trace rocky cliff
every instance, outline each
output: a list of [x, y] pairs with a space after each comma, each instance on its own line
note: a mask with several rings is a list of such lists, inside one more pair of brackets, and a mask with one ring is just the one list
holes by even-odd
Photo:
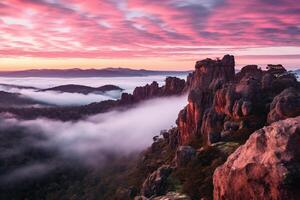
[[238, 74], [234, 75], [234, 56], [226, 55], [220, 60], [205, 59], [196, 63], [195, 72], [189, 75], [185, 89], [189, 91], [188, 105], [180, 112], [177, 122], [179, 133], [178, 139], [180, 144], [184, 145], [189, 143], [190, 139], [194, 137], [201, 137], [203, 141], [203, 146], [208, 146], [225, 138], [233, 132], [244, 129], [256, 130], [266, 124], [267, 114], [271, 109], [268, 119], [269, 123], [278, 120], [299, 115], [299, 84], [295, 78], [289, 74], [285, 74], [286, 70], [282, 70], [282, 74], [278, 74], [274, 75], [274, 70], [263, 71], [255, 65], [250, 65], [243, 67]]
[[185, 90], [189, 91], [188, 104], [180, 113], [177, 122], [179, 130], [180, 138], [180, 144], [187, 144], [191, 136], [201, 134], [201, 127], [203, 118], [206, 113], [206, 119], [207, 117], [206, 112], [208, 108], [212, 107], [214, 95], [215, 91], [223, 84], [234, 81], [234, 66], [235, 64], [234, 57], [229, 55], [225, 55], [222, 60], [217, 60], [207, 59], [200, 61], [196, 62], [195, 69], [193, 73], [188, 76]]
[[[188, 105], [178, 114], [177, 127], [161, 133], [162, 137], [154, 141], [153, 145], [143, 154], [143, 158], [138, 167], [149, 170], [141, 187], [142, 194], [145, 199], [166, 194], [171, 191], [184, 193], [193, 199], [213, 199], [213, 189], [215, 199], [284, 199], [300, 197], [291, 187], [297, 187], [298, 183], [284, 176], [293, 177], [295, 170], [294, 166], [298, 171], [297, 157], [299, 153], [297, 149], [299, 130], [299, 118], [292, 118], [300, 115], [300, 87], [294, 75], [287, 72], [282, 65], [278, 66], [269, 65], [268, 70], [262, 70], [256, 65], [249, 65], [242, 68], [239, 73], [235, 74], [234, 69], [235, 62], [233, 56], [226, 55], [221, 59], [214, 60], [208, 59], [196, 62], [195, 71], [188, 76], [184, 91], [189, 93], [188, 98]], [[277, 187], [287, 182], [293, 182], [283, 189]], [[162, 167], [173, 170], [161, 175]], [[228, 161], [214, 173], [215, 169], [224, 163], [230, 154]], [[247, 143], [233, 154], [236, 148], [245, 143]], [[268, 128], [260, 129], [270, 124]], [[277, 122], [277, 121], [286, 119], [286, 121]], [[286, 160], [288, 165], [284, 166]]]

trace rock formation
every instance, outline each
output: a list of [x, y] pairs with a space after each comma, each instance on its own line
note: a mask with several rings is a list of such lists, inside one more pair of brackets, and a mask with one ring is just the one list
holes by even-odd
[[133, 92], [133, 94], [123, 93], [120, 100], [120, 104], [130, 104], [138, 102], [142, 100], [144, 100], [157, 97], [168, 96], [175, 95], [179, 95], [183, 94], [183, 90], [185, 86], [185, 80], [177, 78], [178, 77], [167, 77], [165, 83], [165, 85], [160, 87], [156, 81], [152, 82], [150, 85], [148, 84], [144, 86], [140, 87], [136, 87]]
[[163, 165], [155, 171], [144, 181], [141, 192], [143, 196], [147, 197], [163, 195], [166, 191], [167, 185], [167, 179], [172, 170], [171, 166]]
[[[296, 79], [292, 74], [287, 74], [285, 69], [276, 70], [276, 75], [273, 73], [274, 69], [266, 71], [261, 70], [257, 65], [249, 65], [242, 68], [240, 72], [234, 75], [234, 56], [226, 55], [220, 60], [205, 59], [196, 63], [195, 72], [189, 75], [185, 90], [189, 91], [188, 105], [180, 112], [177, 122], [179, 132], [178, 143], [185, 146], [194, 136], [202, 138], [203, 146], [208, 146], [221, 140], [223, 136], [227, 135], [229, 132], [224, 129], [224, 123], [237, 123], [241, 125], [236, 131], [240, 131], [244, 128], [255, 130], [262, 127], [265, 123], [267, 114], [271, 108], [268, 120], [270, 122], [299, 115], [299, 91], [299, 84]], [[288, 87], [295, 88], [284, 92], [282, 95], [278, 94]], [[276, 95], [280, 95], [274, 101], [269, 109], [269, 104]], [[281, 102], [286, 100], [286, 103]]]
[[201, 134], [201, 129], [202, 119], [207, 108], [210, 108], [213, 102], [214, 91], [218, 89], [221, 85], [227, 82], [233, 81], [234, 77], [234, 66], [235, 64], [234, 57], [229, 55], [225, 55], [222, 60], [217, 60], [207, 59], [200, 61], [196, 62], [195, 72], [189, 75], [187, 79], [186, 90], [190, 91], [188, 101], [188, 105], [181, 112], [177, 121], [180, 133], [180, 144], [188, 144], [189, 138], [193, 135], [197, 135]]
[[[300, 89], [299, 83], [293, 74], [289, 73], [281, 66], [265, 71], [254, 65], [245, 66], [239, 73], [234, 74], [234, 57], [227, 55], [221, 60], [205, 59], [196, 63], [195, 72], [189, 74], [184, 91], [188, 91], [188, 105], [178, 114], [177, 126], [168, 131], [164, 131], [161, 138], [154, 143], [157, 150], [148, 152], [147, 159], [159, 158], [160, 166], [169, 165], [174, 168], [168, 177], [180, 179], [179, 183], [164, 183], [182, 186], [184, 192], [193, 199], [211, 199], [213, 191], [212, 184], [212, 175], [215, 169], [226, 161], [227, 157], [239, 146], [248, 140], [247, 144], [235, 152], [222, 167], [218, 168], [214, 175], [215, 191], [215, 199], [295, 199], [300, 195], [292, 187], [298, 187], [299, 155], [296, 144], [300, 144], [299, 137], [299, 118], [290, 119], [300, 115], [299, 93]], [[156, 186], [152, 179], [158, 175], [154, 168], [152, 174], [148, 175], [141, 191]], [[157, 155], [163, 152], [169, 157], [164, 158]], [[157, 197], [156, 192], [148, 193]], [[275, 122], [287, 118], [287, 121]], [[270, 127], [262, 128], [271, 123]], [[292, 179], [295, 174], [296, 182]]]
[[216, 169], [213, 179], [214, 185], [214, 199], [217, 200], [229, 199], [233, 200], [244, 199], [260, 199], [269, 200], [273, 199], [284, 200], [294, 200], [299, 199], [300, 195], [299, 189], [300, 173], [300, 153], [299, 149], [300, 139], [300, 117], [296, 117], [277, 122], [269, 126], [259, 130], [252, 134], [246, 143], [235, 151], [224, 164]]

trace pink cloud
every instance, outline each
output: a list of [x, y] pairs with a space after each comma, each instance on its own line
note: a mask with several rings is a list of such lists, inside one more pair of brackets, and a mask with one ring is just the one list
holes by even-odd
[[[244, 47], [291, 46], [300, 47], [300, 28], [299, 24], [300, 12], [300, 7], [295, 0], [259, 0], [247, 1], [225, 0], [205, 0], [201, 1], [177, 0], [154, 1], [140, 0], [100, 0], [91, 0], [87, 1], [77, 0], [62, 0], [57, 2], [48, 0], [7, 0], [0, 3], [0, 57], [22, 56], [41, 57], [73, 57], [96, 58], [153, 57], [157, 56], [169, 58], [174, 57], [193, 57], [197, 55], [218, 55], [226, 51], [232, 52]], [[234, 46], [226, 49], [218, 48], [206, 49], [201, 47], [198, 52], [194, 49], [200, 46], [225, 46]]]

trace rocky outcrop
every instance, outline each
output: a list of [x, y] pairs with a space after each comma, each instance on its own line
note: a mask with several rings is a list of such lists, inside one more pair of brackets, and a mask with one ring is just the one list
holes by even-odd
[[239, 73], [237, 73], [236, 77], [235, 75], [235, 79], [238, 83], [243, 77], [248, 76], [260, 77], [263, 75], [263, 71], [260, 68], [259, 69], [257, 65], [246, 65], [248, 66], [243, 67]]
[[167, 185], [167, 179], [171, 172], [172, 172], [172, 168], [171, 167], [167, 165], [164, 165], [160, 167], [155, 171], [144, 181], [141, 191], [142, 195], [146, 197], [157, 196], [158, 196], [162, 195], [166, 193]]
[[295, 118], [290, 118], [283, 121], [276, 122], [269, 126], [259, 130], [252, 134], [245, 145], [238, 148], [227, 160], [224, 164], [216, 169], [213, 176], [214, 190], [214, 200], [220, 200], [230, 199], [232, 200], [245, 199], [272, 200], [270, 199], [287, 200], [295, 200], [300, 198], [299, 186], [300, 176], [300, 153], [299, 149], [300, 139], [300, 117]]
[[269, 124], [273, 122], [291, 117], [294, 117], [300, 115], [300, 90], [298, 90], [294, 88], [288, 88], [283, 91], [278, 95], [274, 98], [270, 106], [270, 111], [268, 115], [268, 122]]
[[[154, 143], [156, 155], [167, 152], [166, 158], [158, 157], [160, 162], [152, 171], [165, 164], [175, 165], [168, 179], [168, 191], [175, 191], [179, 188], [193, 199], [212, 199], [212, 175], [217, 167], [223, 164], [229, 155], [249, 139], [244, 150], [239, 150], [228, 159], [227, 163], [217, 170], [214, 176], [215, 184], [215, 199], [283, 199], [276, 196], [275, 190], [281, 190], [281, 182], [285, 184], [292, 180], [280, 178], [281, 165], [294, 174], [293, 166], [300, 167], [293, 162], [299, 153], [292, 154], [292, 160], [286, 160], [289, 154], [290, 147], [297, 151], [293, 141], [299, 142], [295, 133], [300, 130], [292, 128], [298, 125], [291, 121], [300, 119], [296, 118], [290, 121], [275, 123], [279, 120], [299, 115], [299, 84], [293, 75], [286, 72], [280, 74], [262, 70], [257, 65], [249, 65], [242, 68], [240, 72], [235, 75], [233, 74], [234, 60], [233, 56], [226, 56], [221, 60], [206, 59], [196, 63], [195, 72], [189, 75], [184, 91], [189, 91], [188, 104], [178, 115], [177, 126], [160, 134], [164, 136]], [[292, 169], [283, 165], [286, 161], [292, 165]], [[269, 128], [260, 129], [269, 123], [274, 122]], [[157, 170], [147, 178], [156, 176]], [[287, 187], [296, 186], [298, 180]], [[151, 188], [150, 184], [144, 184], [145, 188]], [[157, 196], [156, 192], [150, 192], [151, 195]], [[269, 138], [272, 134], [277, 136]], [[282, 189], [282, 194], [287, 190]], [[231, 190], [232, 185], [236, 188]]]
[[219, 83], [227, 82], [233, 80], [235, 72], [234, 73], [234, 69], [235, 63], [234, 56], [230, 55], [225, 55], [221, 60], [217, 59], [218, 60], [213, 60], [209, 58], [199, 61], [197, 61], [195, 66], [195, 70], [192, 74], [188, 76], [187, 83], [187, 89], [191, 90], [200, 88], [202, 89], [206, 89], [210, 88], [211, 89], [215, 88], [218, 84]]
[[[196, 63], [195, 72], [189, 75], [187, 81], [185, 90], [189, 90], [188, 104], [179, 114], [177, 122], [179, 133], [179, 145], [186, 145], [194, 137], [201, 137], [203, 142], [202, 146], [208, 147], [213, 143], [220, 141], [223, 136], [236, 132], [242, 132], [243, 128], [248, 130], [257, 130], [266, 124], [267, 114], [269, 111], [269, 104], [272, 102], [273, 98], [285, 89], [291, 87], [299, 91], [299, 84], [294, 75], [287, 73], [285, 69], [281, 66], [273, 66], [268, 71], [264, 71], [256, 65], [248, 65], [242, 68], [240, 72], [234, 75], [234, 57], [227, 55], [221, 60], [205, 59]], [[292, 96], [287, 96], [285, 101], [291, 105], [283, 105], [283, 101], [277, 104], [278, 100], [275, 99], [271, 106], [271, 111], [269, 115], [269, 123], [278, 120], [299, 115], [299, 98], [294, 95], [292, 100]], [[240, 124], [237, 130], [232, 131], [224, 130], [224, 124], [227, 122]], [[285, 100], [282, 96], [288, 94], [282, 94], [280, 100]], [[279, 106], [275, 109], [275, 104]], [[294, 106], [294, 110], [290, 109]]]
[[188, 76], [185, 90], [190, 91], [188, 100], [188, 104], [180, 113], [177, 122], [179, 128], [180, 136], [180, 144], [187, 144], [191, 136], [201, 134], [202, 119], [207, 109], [210, 108], [213, 102], [214, 92], [226, 82], [233, 81], [234, 77], [234, 66], [235, 64], [234, 57], [230, 55], [225, 55], [221, 60], [217, 60], [207, 59], [200, 61], [196, 62], [195, 68], [195, 72]]
[[157, 97], [168, 96], [175, 95], [179, 95], [183, 94], [183, 90], [185, 86], [185, 80], [177, 78], [178, 77], [167, 77], [165, 81], [165, 85], [160, 87], [158, 83], [155, 81], [150, 84], [144, 85], [146, 86], [137, 87], [134, 89], [133, 94], [123, 93], [120, 100], [120, 104], [124, 105], [125, 104], [130, 104], [135, 103], [140, 101]]
[[174, 77], [167, 77], [165, 81], [165, 85], [161, 88], [161, 94], [164, 96], [171, 95], [175, 95], [182, 94], [183, 90], [185, 86], [185, 80]]
[[268, 64], [267, 66], [268, 72], [276, 76], [278, 76], [286, 72], [288, 71], [280, 64], [275, 64], [277, 65], [272, 64]]

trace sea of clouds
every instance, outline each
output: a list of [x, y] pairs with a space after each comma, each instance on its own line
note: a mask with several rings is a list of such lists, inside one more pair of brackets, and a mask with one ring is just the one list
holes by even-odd
[[[94, 87], [98, 87], [109, 84], [115, 85], [120, 87], [124, 89], [123, 92], [132, 93], [135, 87], [144, 85], [152, 83], [152, 81], [157, 81], [159, 85], [163, 85], [165, 80], [166, 76], [148, 76], [144, 77], [115, 77], [111, 78], [103, 77], [75, 78], [43, 78], [39, 77], [25, 78], [14, 78], [0, 77], [0, 83], [5, 84], [11, 84], [20, 86], [24, 86], [35, 87], [41, 89], [45, 89], [62, 85], [71, 84], [82, 85]], [[20, 93], [25, 97], [44, 103], [61, 106], [76, 105], [85, 105], [93, 102], [97, 102], [105, 100], [116, 99], [120, 98], [121, 92], [119, 91], [112, 91], [105, 93], [101, 94], [91, 93], [86, 95], [78, 93], [67, 93], [51, 91], [39, 91], [32, 89], [23, 89], [0, 86], [0, 90], [8, 92], [16, 93]], [[185, 75], [178, 78], [186, 79]]]
[[[107, 162], [107, 154], [123, 155], [125, 156], [143, 150], [153, 142], [152, 137], [159, 134], [162, 129], [168, 129], [174, 126], [179, 112], [187, 104], [187, 96], [181, 96], [179, 97], [158, 98], [146, 101], [139, 104], [132, 108], [121, 111], [113, 111], [88, 117], [89, 118], [74, 122], [69, 121], [67, 122], [58, 121], [42, 118], [34, 120], [21, 120], [9, 115], [3, 115], [0, 119], [0, 126], [1, 130], [5, 130], [19, 128], [24, 131], [24, 137], [14, 145], [8, 147], [1, 147], [0, 159], [6, 159], [17, 154], [21, 154], [29, 148], [38, 147], [44, 150], [48, 150], [55, 149], [58, 153], [57, 158], [67, 164], [67, 160], [79, 160], [88, 166]], [[7, 173], [0, 175], [0, 179], [5, 180], [22, 180], [29, 176], [33, 171], [37, 171], [37, 175], [43, 175], [54, 169], [59, 162], [54, 159], [47, 161], [38, 161], [30, 162]]]

